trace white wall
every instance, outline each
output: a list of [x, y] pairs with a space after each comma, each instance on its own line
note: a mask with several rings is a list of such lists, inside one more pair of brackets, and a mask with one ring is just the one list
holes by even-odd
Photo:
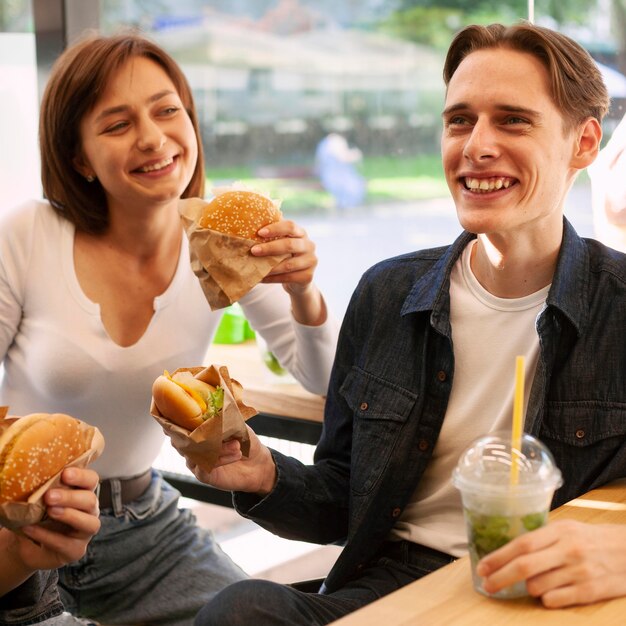
[[40, 164], [37, 141], [38, 105], [36, 58], [34, 33], [0, 33], [0, 212], [31, 197], [41, 197]]

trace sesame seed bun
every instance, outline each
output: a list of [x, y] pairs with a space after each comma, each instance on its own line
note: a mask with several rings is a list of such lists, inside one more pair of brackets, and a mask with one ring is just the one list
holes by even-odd
[[25, 501], [38, 488], [60, 471], [69, 463], [88, 450], [91, 444], [91, 436], [89, 432], [78, 419], [62, 414], [31, 414], [18, 419], [9, 426], [0, 437], [0, 503]]
[[266, 196], [252, 191], [234, 190], [221, 193], [205, 206], [199, 222], [199, 226], [236, 237], [262, 241], [264, 240], [257, 236], [257, 231], [268, 224], [279, 221], [282, 217], [281, 211], [275, 202]]

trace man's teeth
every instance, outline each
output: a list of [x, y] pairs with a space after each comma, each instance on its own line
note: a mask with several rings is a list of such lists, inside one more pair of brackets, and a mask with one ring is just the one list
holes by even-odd
[[155, 164], [145, 166], [138, 169], [138, 171], [143, 172], [147, 172], [156, 171], [165, 168], [173, 162], [173, 158], [171, 157]]
[[512, 179], [501, 177], [485, 179], [470, 178], [466, 177], [465, 180], [465, 184], [466, 188], [473, 192], [481, 193], [495, 191], [503, 188], [507, 188], [513, 183]]

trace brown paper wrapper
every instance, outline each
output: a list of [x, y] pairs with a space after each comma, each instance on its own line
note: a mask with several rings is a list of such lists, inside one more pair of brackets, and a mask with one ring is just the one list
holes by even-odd
[[255, 257], [250, 254], [250, 248], [258, 242], [253, 240], [230, 236], [199, 226], [198, 222], [202, 214], [202, 210], [208, 203], [198, 197], [179, 200], [179, 212], [189, 240], [191, 268], [198, 278], [211, 309], [218, 310], [236, 302], [253, 288], [257, 284], [277, 265], [290, 255]]
[[[61, 485], [61, 471], [51, 478], [41, 486], [24, 502], [7, 502], [0, 505], [0, 525], [13, 530], [17, 530], [23, 526], [38, 523], [45, 520], [45, 511], [46, 507], [43, 501], [43, 495], [50, 489]], [[78, 467], [83, 468], [100, 456], [104, 448], [104, 439], [100, 431], [95, 427], [82, 422], [82, 426], [91, 436], [91, 444], [88, 450], [68, 464], [66, 467]], [[5, 417], [8, 411], [8, 407], [0, 407], [0, 435], [14, 422], [20, 418], [17, 417]]]
[[258, 413], [255, 409], [244, 404], [242, 400], [242, 386], [238, 381], [231, 379], [226, 366], [212, 365], [205, 368], [200, 367], [180, 368], [173, 372], [189, 371], [197, 378], [215, 387], [220, 386], [224, 391], [224, 402], [222, 411], [192, 431], [186, 429], [175, 424], [160, 413], [153, 399], [151, 405], [151, 413], [171, 439], [176, 449], [187, 459], [208, 472], [212, 471], [221, 453], [222, 443], [235, 438], [240, 441], [242, 454], [248, 457], [250, 442], [245, 421]]

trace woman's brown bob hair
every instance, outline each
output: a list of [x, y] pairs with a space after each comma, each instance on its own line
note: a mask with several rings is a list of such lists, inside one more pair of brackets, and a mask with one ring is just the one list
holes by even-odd
[[539, 59], [546, 68], [548, 72], [553, 100], [562, 113], [565, 123], [565, 130], [569, 130], [590, 117], [596, 118], [600, 123], [609, 109], [609, 96], [600, 71], [590, 55], [577, 43], [563, 34], [525, 22], [507, 27], [500, 24], [485, 26], [472, 25], [465, 28], [456, 35], [447, 53], [443, 74], [446, 86], [465, 57], [478, 50], [493, 48], [506, 48], [530, 54]]
[[130, 59], [137, 57], [145, 57], [159, 64], [174, 84], [193, 125], [198, 145], [198, 159], [190, 182], [181, 197], [202, 197], [204, 192], [204, 161], [197, 115], [191, 90], [185, 77], [178, 65], [166, 52], [148, 39], [135, 33], [108, 36], [90, 35], [65, 50], [55, 62], [42, 99], [39, 129], [39, 137], [42, 166], [42, 182], [44, 194], [56, 211], [75, 225], [77, 229], [92, 234], [98, 234], [107, 230], [109, 218], [105, 192], [98, 181], [89, 182], [74, 168], [73, 161], [81, 151], [80, 124], [83, 118], [95, 105], [103, 93], [112, 74]]

